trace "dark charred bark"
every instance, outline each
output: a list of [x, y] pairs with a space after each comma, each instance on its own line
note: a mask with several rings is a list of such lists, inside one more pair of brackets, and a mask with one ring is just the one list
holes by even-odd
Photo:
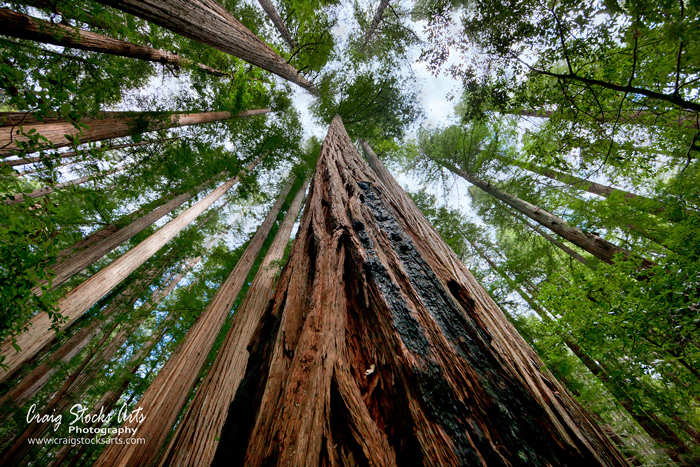
[[551, 375], [480, 286], [382, 166], [375, 175], [352, 145], [339, 117], [335, 118], [324, 142], [297, 237], [271, 303], [252, 338], [247, 370], [232, 402], [213, 465], [277, 466], [364, 465], [388, 466], [397, 465], [628, 465], [579, 405]]
[[146, 418], [141, 424], [135, 420], [125, 422], [124, 426], [138, 429], [144, 435], [145, 443], [127, 445], [111, 444], [104, 449], [94, 466], [101, 467], [116, 465], [138, 467], [151, 465], [155, 463], [177, 418], [192, 390], [202, 366], [218, 335], [269, 232], [292, 185], [293, 179], [286, 184], [272, 208], [227, 279], [219, 288], [206, 310], [204, 310], [171, 357], [158, 374], [138, 403], [136, 410], [142, 408]]

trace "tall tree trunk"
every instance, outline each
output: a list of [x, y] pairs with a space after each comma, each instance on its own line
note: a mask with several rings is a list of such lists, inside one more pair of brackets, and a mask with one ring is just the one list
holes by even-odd
[[[143, 241], [81, 284], [68, 292], [58, 303], [59, 312], [65, 320], [59, 324], [61, 330], [69, 326], [102, 297], [134, 271], [214, 203], [239, 181], [237, 176], [228, 180], [205, 197]], [[54, 332], [51, 328], [52, 321], [47, 313], [39, 313], [29, 322], [28, 329], [16, 337], [16, 344], [20, 347], [20, 351], [15, 350], [12, 339], [7, 339], [0, 348], [0, 355], [4, 355], [6, 368], [0, 374], [4, 378], [42, 349], [53, 338]]]
[[549, 242], [571, 257], [582, 263], [580, 264], [588, 265], [590, 261], [563, 243], [551, 236], [535, 225], [530, 223], [519, 215], [511, 211], [510, 213], [514, 218], [523, 223], [532, 230], [541, 236]]
[[278, 270], [274, 264], [282, 259], [292, 230], [302, 205], [307, 183], [305, 182], [293, 200], [282, 224], [264, 258], [252, 283], [241, 305], [233, 317], [233, 323], [212, 367], [207, 374], [177, 429], [160, 464], [162, 466], [171, 466], [208, 467], [213, 459], [226, 415], [226, 411], [244, 374], [248, 359], [248, 352], [246, 348], [260, 320], [268, 306]]
[[[100, 259], [117, 247], [130, 239], [151, 225], [183, 204], [211, 184], [211, 179], [189, 191], [174, 198], [147, 214], [134, 220], [126, 226], [112, 233], [101, 241], [82, 248], [71, 256], [59, 255], [57, 264], [51, 268], [54, 272], [51, 285], [53, 290], [68, 281], [71, 277], [81, 271], [94, 262]], [[261, 160], [258, 159], [246, 166], [245, 171], [250, 173]], [[41, 293], [41, 286], [48, 284], [44, 280], [31, 290], [36, 294]]]
[[[563, 219], [553, 214], [516, 197], [493, 185], [478, 178], [446, 161], [435, 161], [452, 172], [460, 176], [472, 184], [501, 201], [550, 230], [590, 253], [597, 258], [609, 264], [613, 264], [615, 255], [620, 255], [626, 258], [631, 258], [635, 257], [631, 252], [603, 239], [594, 233], [586, 233], [575, 227], [570, 225]], [[655, 263], [641, 257], [640, 269], [647, 269], [652, 267]]]
[[[136, 279], [110, 303], [100, 315], [78, 331], [18, 383], [13, 386], [0, 400], [0, 421], [20, 407], [40, 390], [59, 369], [59, 362], [68, 363], [78, 354], [82, 351], [93, 338], [111, 324], [117, 312], [127, 307], [124, 303], [135, 302], [144, 291], [144, 284], [148, 284], [163, 271], [152, 269], [144, 274], [143, 278]], [[179, 273], [174, 274], [165, 281], [167, 285], [155, 291], [151, 297], [143, 306], [145, 311], [155, 308], [163, 299], [169, 295], [190, 270], [200, 262], [204, 254], [218, 243], [227, 231], [225, 231], [210, 240], [204, 247], [204, 251], [202, 255], [186, 260], [185, 265]]]
[[[75, 126], [73, 122], [63, 120], [44, 123], [20, 123], [15, 125], [5, 126], [0, 129], [0, 156], [10, 156], [19, 152], [18, 141], [26, 142], [27, 138], [19, 133], [20, 124], [25, 134], [34, 130], [49, 141], [52, 148], [57, 148], [121, 137], [157, 130], [200, 124], [236, 118], [253, 116], [271, 112], [271, 109], [255, 109], [241, 112], [237, 114], [225, 112], [175, 113], [166, 115], [148, 112], [125, 112], [115, 115], [108, 114], [105, 118], [98, 119], [86, 118], [80, 121], [80, 129]], [[43, 148], [31, 148], [31, 153]]]
[[0, 12], [0, 21], [3, 25], [3, 35], [44, 43], [77, 49], [159, 63], [179, 67], [192, 65], [212, 75], [233, 78], [232, 74], [185, 58], [173, 53], [113, 38], [92, 32], [54, 23], [3, 8]]
[[[57, 153], [44, 156], [4, 161], [3, 163], [11, 167], [49, 160], [65, 159], [75, 157], [85, 152], [85, 150], [81, 151], [74, 151], [61, 153]], [[96, 149], [101, 152], [127, 148], [136, 147], [178, 139], [180, 137], [175, 137], [171, 138], [167, 138], [156, 140], [109, 146], [104, 146]], [[24, 172], [22, 175], [30, 172]]]
[[289, 46], [292, 51], [296, 49], [295, 43], [282, 19], [276, 9], [271, 0], [257, 0], [270, 19], [275, 27], [278, 31], [282, 37]]
[[364, 41], [365, 48], [374, 35], [383, 17], [385, 9], [389, 6], [390, 0], [381, 0], [378, 6], [374, 16], [365, 34]]
[[274, 223], [293, 182], [293, 177], [283, 188], [277, 200], [227, 279], [219, 288], [206, 310], [201, 314], [171, 357], [158, 374], [140, 400], [135, 410], [142, 408], [146, 418], [142, 423], [126, 421], [124, 425], [133, 428], [137, 427], [140, 433], [144, 434], [145, 444], [118, 445], [118, 444], [107, 445], [94, 465], [95, 467], [119, 465], [124, 467], [129, 466], [149, 466], [154, 463], [168, 436], [195, 383], [202, 366], [232, 307], [258, 254]]
[[627, 200], [636, 200], [631, 205], [652, 214], [659, 214], [665, 211], [666, 207], [656, 200], [630, 192], [594, 182], [579, 177], [554, 170], [549, 168], [541, 167], [535, 164], [521, 161], [513, 158], [503, 157], [498, 158], [506, 164], [515, 165], [529, 171], [566, 184], [583, 191], [607, 198], [614, 195], [622, 197]]
[[174, 32], [234, 56], [277, 75], [302, 87], [317, 96], [318, 90], [272, 49], [238, 21], [231, 13], [213, 0], [192, 0], [185, 2], [174, 0], [98, 0], [99, 2], [142, 18]]
[[424, 465], [627, 465], [620, 454], [544, 366], [473, 277], [383, 167], [374, 174], [353, 146], [337, 115], [324, 141], [297, 237], [273, 298], [250, 343], [250, 355], [246, 372], [230, 407], [213, 466]]
[[9, 205], [13, 205], [21, 203], [28, 199], [34, 199], [49, 195], [54, 193], [58, 190], [71, 186], [78, 186], [90, 181], [94, 180], [99, 177], [105, 177], [109, 175], [123, 171], [131, 164], [129, 164], [124, 166], [108, 170], [104, 170], [95, 175], [88, 175], [64, 182], [58, 183], [54, 185], [46, 186], [28, 193], [15, 194], [14, 197], [4, 200], [5, 204]]
[[[675, 462], [680, 466], [689, 467], [695, 466], [700, 459], [694, 459], [692, 454], [685, 444], [676, 434], [669, 425], [660, 420], [655, 414], [637, 403], [627, 395], [624, 387], [620, 387], [619, 383], [610, 377], [609, 373], [605, 370], [570, 337], [557, 331], [567, 347], [607, 389], [633, 419], [637, 421], [642, 428], [669, 456]], [[471, 240], [467, 239], [472, 247], [490, 266], [500, 276], [525, 300], [533, 311], [548, 325], [554, 326], [554, 319], [526, 293], [499, 267], [479, 248]]]
[[[640, 110], [623, 112], [620, 117], [619, 123], [630, 124], [653, 125], [658, 125], [658, 121], [660, 116], [648, 111]], [[689, 128], [698, 128], [698, 123], [696, 115], [691, 112], [687, 112], [683, 111], [678, 117], [675, 122], [667, 122], [663, 120], [662, 126]], [[555, 112], [543, 110], [511, 110], [505, 112], [509, 114], [530, 117], [547, 118], [551, 118]], [[617, 119], [618, 111], [610, 111], [600, 116], [595, 117], [594, 120], [600, 123], [614, 123]], [[572, 120], [565, 115], [559, 114], [565, 119]]]

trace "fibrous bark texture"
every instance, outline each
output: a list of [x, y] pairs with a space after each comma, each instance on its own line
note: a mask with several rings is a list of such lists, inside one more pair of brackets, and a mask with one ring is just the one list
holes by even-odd
[[147, 467], [157, 461], [157, 457], [167, 438], [196, 381], [197, 376], [223, 325], [263, 244], [273, 225], [294, 180], [290, 180], [284, 187], [277, 200], [227, 279], [220, 287], [207, 308], [199, 317], [171, 357], [156, 377], [138, 403], [136, 409], [142, 408], [146, 418], [142, 423], [126, 421], [124, 426], [138, 429], [145, 439], [145, 443], [126, 445], [113, 444], [106, 447], [97, 460], [93, 467], [120, 466]]
[[294, 41], [291, 36], [282, 19], [276, 9], [271, 0], [257, 0], [270, 19], [275, 27], [278, 31], [287, 44], [289, 45], [290, 49], [294, 50], [296, 46]]
[[[458, 175], [485, 192], [491, 195], [569, 241], [606, 263], [613, 264], [615, 256], [619, 255], [625, 258], [635, 257], [631, 252], [612, 243], [600, 237], [594, 233], [584, 232], [576, 227], [570, 225], [563, 219], [555, 215], [510, 194], [488, 182], [483, 181], [471, 174], [445, 161], [438, 162], [452, 172]], [[640, 269], [647, 269], [652, 267], [655, 263], [641, 257]]]
[[[58, 302], [59, 312], [65, 319], [60, 325], [61, 329], [67, 328], [102, 297], [145, 262], [154, 254], [222, 196], [239, 181], [237, 176], [226, 181], [208, 195], [113, 262], [70, 291]], [[17, 352], [9, 338], [0, 346], [0, 355], [4, 355], [7, 369], [0, 370], [0, 374], [4, 378], [42, 349], [52, 338], [55, 333], [51, 328], [51, 318], [45, 313], [40, 313], [30, 320], [27, 330], [16, 337], [16, 342], [22, 351]]]
[[162, 466], [208, 467], [213, 459], [229, 405], [245, 371], [248, 359], [248, 352], [246, 348], [270, 300], [278, 270], [274, 264], [282, 258], [292, 230], [301, 208], [307, 185], [306, 181], [296, 195], [246, 294], [245, 298], [233, 317], [233, 323], [212, 367], [207, 374], [177, 429], [160, 464]]
[[351, 144], [340, 119], [336, 116], [324, 142], [297, 237], [271, 303], [251, 340], [248, 367], [231, 405], [212, 466], [283, 466], [362, 465], [376, 466], [537, 465], [626, 465], [625, 461], [575, 401], [551, 375], [468, 271], [389, 175], [374, 174]]
[[3, 25], [3, 35], [66, 47], [160, 63], [178, 67], [192, 65], [208, 73], [216, 76], [233, 77], [233, 75], [201, 63], [197, 63], [173, 53], [113, 38], [92, 32], [53, 23], [7, 9], [0, 9], [0, 21]]
[[137, 16], [184, 36], [234, 56], [277, 75], [302, 87], [316, 95], [319, 91], [271, 48], [242, 24], [223, 7], [213, 0], [98, 0], [99, 2]]
[[[147, 112], [121, 112], [117, 114], [106, 113], [104, 118], [85, 118], [80, 121], [80, 128], [70, 121], [50, 119], [46, 122], [21, 123], [3, 126], [0, 130], [0, 155], [9, 156], [18, 152], [17, 141], [26, 142], [27, 138], [21, 134], [20, 129], [27, 134], [33, 129], [50, 142], [52, 148], [56, 148], [126, 136], [156, 130], [200, 124], [230, 119], [236, 117], [247, 117], [271, 112], [271, 109], [256, 109], [233, 114], [227, 111], [219, 112], [184, 113], [165, 115]], [[42, 147], [32, 148], [32, 151], [39, 151]], [[37, 120], [30, 117], [25, 117], [28, 121]]]

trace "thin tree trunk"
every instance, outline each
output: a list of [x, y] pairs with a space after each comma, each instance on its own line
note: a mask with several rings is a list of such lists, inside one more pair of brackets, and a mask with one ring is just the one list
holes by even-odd
[[513, 158], [499, 157], [504, 163], [514, 165], [529, 171], [566, 184], [583, 191], [607, 198], [614, 195], [622, 197], [627, 200], [634, 200], [637, 201], [631, 205], [652, 214], [659, 214], [665, 211], [666, 207], [656, 200], [640, 195], [620, 189], [615, 188], [584, 179], [573, 175], [560, 172], [553, 169], [542, 167], [532, 163], [523, 162]]
[[88, 175], [64, 182], [44, 187], [28, 193], [15, 194], [13, 198], [7, 199], [3, 202], [8, 205], [13, 205], [21, 203], [28, 199], [35, 199], [52, 194], [61, 189], [72, 186], [79, 186], [89, 181], [96, 180], [97, 177], [105, 177], [109, 175], [123, 171], [131, 164], [129, 164], [124, 166], [108, 170], [104, 170], [95, 175]]
[[[51, 154], [41, 157], [36, 157], [5, 161], [3, 163], [11, 167], [49, 160], [65, 159], [75, 157], [86, 152], [88, 150], [82, 150], [80, 151], [75, 151]], [[104, 146], [96, 149], [101, 152], [102, 152], [133, 147], [137, 147], [177, 139], [180, 137], [175, 137], [171, 138], [167, 138], [156, 140], [110, 146]], [[24, 172], [19, 175], [23, 175], [31, 172]]]
[[[53, 290], [68, 281], [71, 277], [81, 271], [142, 231], [183, 204], [211, 184], [211, 179], [193, 189], [174, 198], [146, 215], [134, 220], [128, 225], [111, 234], [103, 240], [79, 251], [71, 256], [60, 256], [56, 265], [51, 267], [54, 273], [51, 284]], [[49, 283], [44, 280], [31, 290], [36, 294], [40, 294], [42, 285]], [[249, 164], [245, 169], [248, 172], [252, 171], [259, 162], [259, 159]]]
[[292, 230], [302, 205], [307, 183], [306, 181], [296, 195], [244, 299], [233, 318], [233, 323], [212, 367], [207, 374], [177, 429], [160, 464], [162, 466], [189, 466], [208, 467], [213, 459], [226, 415], [226, 411], [244, 374], [248, 359], [246, 347], [254, 333], [258, 323], [268, 306], [278, 270], [274, 265], [282, 259]]
[[192, 65], [212, 75], [233, 78], [233, 74], [199, 63], [190, 60], [173, 53], [113, 38], [92, 32], [49, 22], [44, 20], [3, 8], [0, 12], [0, 21], [3, 25], [3, 35], [27, 40], [94, 52], [131, 58], [180, 67]]
[[365, 34], [364, 43], [365, 48], [374, 35], [383, 17], [385, 9], [389, 6], [390, 0], [380, 0], [380, 2], [373, 18]]
[[[52, 121], [45, 123], [21, 123], [14, 125], [5, 125], [0, 132], [0, 155], [7, 157], [20, 152], [17, 142], [26, 142], [27, 138], [19, 133], [20, 124], [25, 134], [34, 130], [49, 141], [51, 148], [57, 148], [127, 136], [158, 130], [206, 123], [269, 113], [271, 109], [256, 109], [233, 114], [229, 112], [212, 112], [163, 114], [148, 112], [124, 112], [114, 115], [107, 114], [105, 118], [99, 119], [85, 118], [80, 121], [80, 128], [76, 128], [74, 123], [66, 120]], [[35, 148], [31, 147], [30, 151], [35, 152], [45, 148], [39, 147]]]
[[[692, 454], [684, 443], [667, 424], [660, 420], [656, 415], [642, 407], [625, 394], [625, 389], [620, 387], [618, 382], [614, 381], [604, 369], [574, 341], [568, 336], [558, 333], [567, 347], [610, 392], [632, 418], [637, 421], [642, 428], [679, 466], [690, 467], [695, 466], [700, 459], [693, 459]], [[554, 322], [553, 318], [526, 293], [506, 274], [479, 248], [467, 238], [472, 247], [491, 267], [497, 273], [506, 280], [515, 291], [520, 295], [545, 323], [551, 326]]]
[[174, 0], [98, 0], [99, 2], [145, 19], [178, 34], [237, 57], [245, 61], [275, 74], [304, 88], [313, 94], [318, 96], [318, 90], [272, 49], [238, 21], [231, 13], [213, 0], [192, 0], [185, 2]]
[[[660, 116], [648, 111], [640, 110], [623, 112], [620, 117], [619, 123], [630, 124], [653, 125], [658, 125], [657, 122]], [[679, 115], [675, 122], [663, 122], [662, 126], [690, 128], [698, 129], [698, 120], [696, 116], [689, 112], [681, 112], [686, 115]], [[529, 117], [550, 118], [554, 115], [554, 111], [539, 110], [535, 111], [531, 110], [513, 110], [505, 112], [512, 115], [517, 115]], [[595, 117], [594, 121], [601, 123], [612, 123], [616, 121], [618, 112], [611, 111], [606, 115]], [[571, 120], [571, 118], [562, 114], [562, 118]]]
[[289, 46], [291, 50], [295, 50], [296, 46], [294, 41], [289, 32], [282, 19], [276, 9], [271, 0], [257, 0], [270, 19], [275, 27], [278, 31], [282, 37]]
[[566, 245], [555, 238], [551, 236], [535, 225], [531, 224], [520, 216], [513, 212], [509, 212], [513, 217], [523, 223], [532, 230], [538, 234], [571, 257], [575, 259], [584, 265], [588, 265], [590, 261]]
[[151, 465], [157, 461], [157, 457], [167, 438], [196, 381], [198, 375], [234, 303], [257, 256], [275, 221], [285, 199], [291, 188], [294, 179], [290, 179], [282, 190], [277, 200], [227, 279], [220, 287], [207, 308], [199, 317], [171, 357], [158, 374], [140, 400], [135, 410], [142, 408], [145, 414], [159, 414], [156, 416], [148, 417], [140, 424], [136, 420], [125, 422], [124, 426], [136, 428], [144, 435], [145, 443], [137, 445], [124, 445], [114, 444], [106, 446], [94, 465], [96, 467], [117, 465], [138, 467]]
[[[522, 214], [528, 217], [588, 252], [597, 258], [609, 264], [613, 264], [615, 255], [620, 255], [626, 258], [631, 258], [635, 257], [631, 252], [603, 239], [594, 233], [586, 233], [575, 227], [570, 225], [563, 219], [553, 214], [516, 197], [493, 185], [477, 178], [473, 175], [445, 161], [435, 161], [452, 172], [460, 176], [482, 190], [515, 209]], [[641, 257], [640, 269], [648, 269], [656, 264]]]
[[250, 355], [246, 372], [230, 407], [213, 465], [275, 466], [366, 465], [375, 466], [422, 465], [627, 465], [620, 454], [544, 366], [432, 227], [384, 168], [374, 161], [378, 174], [373, 173], [353, 146], [337, 115], [324, 141], [297, 237], [273, 298], [250, 343]]
[[[59, 312], [65, 319], [59, 326], [63, 330], [69, 326], [102, 297], [134, 271], [214, 203], [239, 181], [239, 177], [235, 176], [225, 182], [208, 195], [113, 262], [67, 293], [58, 303]], [[8, 375], [38, 352], [52, 339], [54, 332], [51, 328], [52, 321], [48, 314], [40, 313], [31, 320], [26, 331], [16, 337], [16, 344], [21, 348], [19, 352], [14, 349], [12, 339], [7, 339], [0, 349], [0, 355], [4, 355], [7, 368], [2, 370], [2, 375]]]

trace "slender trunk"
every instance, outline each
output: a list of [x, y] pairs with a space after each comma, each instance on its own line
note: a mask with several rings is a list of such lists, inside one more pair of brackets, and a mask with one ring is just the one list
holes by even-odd
[[631, 205], [652, 214], [660, 214], [667, 209], [660, 202], [650, 198], [630, 192], [594, 182], [569, 174], [557, 171], [553, 169], [542, 167], [532, 163], [523, 162], [513, 158], [503, 157], [499, 157], [504, 163], [511, 164], [546, 177], [569, 185], [577, 189], [601, 196], [607, 198], [614, 195], [622, 197], [627, 200], [635, 200]]
[[52, 194], [61, 189], [72, 186], [78, 186], [90, 181], [96, 180], [99, 177], [105, 177], [112, 174], [121, 172], [127, 168], [127, 166], [122, 166], [122, 167], [101, 171], [95, 175], [88, 175], [64, 182], [44, 187], [33, 191], [29, 193], [16, 194], [13, 198], [7, 199], [3, 202], [8, 205], [13, 205], [21, 203], [28, 199], [35, 199]]
[[[211, 179], [191, 190], [176, 197], [149, 213], [134, 220], [126, 226], [114, 232], [102, 240], [69, 256], [59, 255], [57, 264], [51, 267], [55, 274], [50, 285], [53, 290], [68, 281], [71, 277], [84, 269], [139, 233], [189, 200], [196, 194], [210, 185]], [[31, 290], [36, 294], [41, 293], [41, 286], [48, 284], [44, 280]], [[251, 172], [258, 163], [258, 159], [247, 166], [245, 170]]]
[[148, 466], [154, 463], [191, 391], [203, 364], [219, 333], [234, 303], [257, 256], [274, 223], [293, 182], [292, 178], [284, 187], [277, 200], [227, 279], [219, 288], [206, 310], [202, 313], [166, 364], [161, 370], [140, 400], [135, 410], [142, 408], [146, 418], [142, 423], [126, 421], [124, 426], [135, 428], [145, 435], [145, 443], [137, 445], [122, 445], [114, 444], [106, 446], [94, 466]]
[[232, 74], [203, 64], [197, 63], [173, 53], [113, 38], [92, 32], [49, 22], [7, 9], [0, 9], [0, 21], [3, 25], [3, 34], [7, 36], [71, 48], [159, 63], [177, 67], [188, 66], [194, 66], [212, 75], [233, 78]]
[[[635, 256], [629, 251], [603, 239], [594, 233], [587, 233], [567, 223], [561, 218], [510, 194], [488, 182], [482, 181], [471, 174], [445, 161], [436, 161], [454, 173], [460, 176], [482, 190], [515, 209], [522, 214], [528, 217], [588, 252], [597, 258], [609, 264], [613, 264], [615, 255], [620, 255], [625, 258], [634, 258]], [[648, 269], [656, 264], [641, 257], [640, 269]]]
[[317, 96], [318, 90], [272, 49], [238, 21], [231, 13], [213, 0], [193, 0], [186, 2], [175, 0], [98, 0], [99, 2], [142, 18], [181, 35], [234, 56], [277, 75], [302, 87]]
[[[53, 154], [44, 156], [5, 161], [4, 164], [13, 167], [13, 166], [24, 165], [37, 162], [40, 162], [44, 160], [53, 160], [70, 158], [75, 157], [86, 152], [86, 150], [82, 150], [80, 151], [75, 151]], [[104, 146], [96, 149], [101, 153], [107, 151], [141, 146], [168, 141], [170, 140], [179, 139], [179, 137], [175, 137], [149, 141], [145, 141], [137, 143], [133, 143], [110, 146]], [[28, 171], [19, 175], [23, 175], [29, 173]]]
[[[239, 181], [238, 175], [228, 180], [208, 195], [113, 262], [67, 293], [58, 303], [59, 312], [65, 320], [59, 324], [61, 330], [69, 326], [102, 297], [134, 271], [214, 203]], [[0, 354], [5, 356], [4, 364], [8, 367], [1, 374], [8, 375], [38, 352], [50, 341], [55, 333], [51, 328], [52, 321], [48, 314], [40, 313], [29, 322], [27, 330], [16, 337], [16, 344], [21, 348], [19, 352], [14, 349], [12, 339], [5, 340], [0, 349]]]
[[588, 265], [589, 263], [588, 259], [587, 259], [566, 245], [555, 238], [551, 236], [535, 225], [531, 224], [520, 216], [513, 212], [509, 212], [513, 217], [523, 223], [532, 230], [537, 233], [552, 244], [567, 254], [581, 263], [581, 264]]
[[425, 218], [376, 159], [377, 174], [373, 173], [353, 146], [337, 115], [324, 141], [296, 240], [269, 307], [249, 344], [250, 354], [247, 369], [231, 405], [212, 466], [229, 465], [264, 466], [375, 465], [387, 466], [410, 465], [627, 465], [620, 454], [544, 366]]
[[212, 462], [225, 419], [227, 409], [244, 374], [248, 359], [247, 346], [257, 326], [269, 303], [278, 270], [274, 264], [282, 259], [292, 230], [301, 208], [307, 183], [305, 182], [293, 200], [282, 224], [264, 258], [253, 281], [250, 286], [242, 303], [233, 318], [233, 323], [212, 367], [208, 372], [170, 442], [160, 466], [189, 466], [208, 467]]
[[[625, 389], [620, 387], [619, 383], [609, 376], [609, 372], [603, 368], [571, 338], [558, 332], [567, 347], [610, 392], [632, 418], [636, 420], [647, 434], [666, 451], [670, 458], [680, 466], [692, 467], [699, 459], [692, 459], [692, 454], [685, 444], [666, 423], [662, 421], [654, 414], [638, 404], [625, 393]], [[554, 322], [553, 318], [526, 293], [479, 248], [467, 238], [467, 240], [474, 250], [525, 300], [533, 311], [546, 323], [551, 326]]]
[[[225, 112], [175, 113], [165, 115], [151, 112], [125, 112], [114, 115], [107, 114], [105, 118], [97, 119], [87, 118], [80, 120], [80, 128], [76, 128], [76, 124], [70, 121], [62, 120], [45, 123], [37, 123], [6, 125], [0, 130], [0, 155], [10, 156], [20, 152], [18, 142], [28, 142], [27, 138], [19, 133], [20, 126], [27, 135], [31, 130], [36, 130], [38, 134], [47, 139], [51, 148], [57, 148], [121, 137], [157, 130], [201, 124], [234, 118], [254, 116], [271, 112], [271, 109], [255, 109], [241, 112], [237, 114]], [[30, 147], [29, 152], [35, 152], [46, 147]]]
[[[622, 112], [618, 123], [629, 124], [654, 125], [659, 125], [659, 118], [662, 121], [661, 126], [688, 128], [698, 128], [698, 121], [697, 117], [694, 113], [682, 111], [676, 119], [670, 122], [661, 116], [649, 111], [639, 110]], [[505, 113], [529, 117], [551, 118], [555, 112], [543, 110], [512, 110]], [[613, 123], [617, 120], [618, 112], [611, 111], [601, 116], [594, 117], [594, 121], [601, 123]], [[564, 114], [559, 114], [565, 119], [572, 120]]]
[[291, 50], [295, 50], [296, 46], [294, 41], [284, 23], [282, 19], [276, 9], [271, 0], [258, 0], [259, 3], [268, 16], [271, 21], [282, 37], [289, 46]]
[[385, 9], [389, 6], [390, 0], [380, 0], [380, 2], [373, 18], [365, 34], [364, 43], [365, 48], [371, 40], [375, 33], [383, 17]]

